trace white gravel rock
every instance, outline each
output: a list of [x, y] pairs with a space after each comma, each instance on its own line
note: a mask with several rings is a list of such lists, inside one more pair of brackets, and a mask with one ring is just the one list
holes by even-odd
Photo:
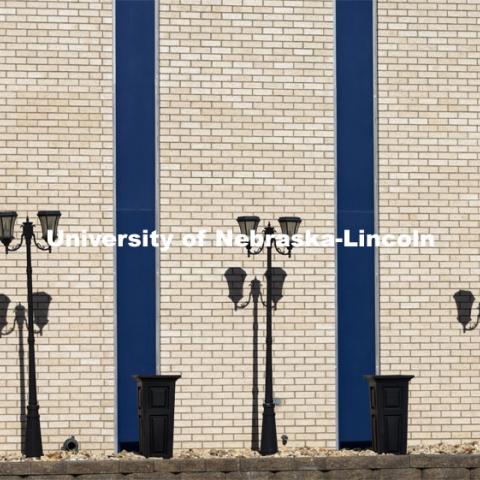
[[[280, 447], [279, 452], [271, 457], [310, 457], [343, 456], [365, 456], [378, 455], [370, 450], [339, 450], [323, 448], [303, 447], [298, 448], [284, 447]], [[249, 449], [187, 449], [183, 450], [177, 450], [174, 455], [175, 458], [252, 458], [261, 456], [259, 452]]]
[[64, 460], [71, 461], [94, 460], [122, 460], [129, 459], [134, 460], [145, 459], [145, 457], [132, 452], [122, 451], [116, 454], [100, 455], [85, 451], [80, 451], [76, 453], [59, 450], [59, 451], [50, 452], [39, 458], [31, 459], [27, 459], [24, 455], [14, 454], [8, 454], [0, 456], [0, 462], [25, 461], [55, 461]]
[[[61, 451], [53, 451], [38, 459], [28, 459], [24, 456], [13, 453], [0, 456], [0, 462], [37, 461], [58, 461], [62, 460], [71, 461], [94, 460], [141, 460], [146, 458], [135, 453], [125, 451], [104, 455], [100, 455], [85, 451], [80, 451], [76, 453]], [[325, 448], [305, 447], [280, 447], [279, 452], [272, 457], [336, 457], [359, 456], [373, 456], [378, 454], [371, 450], [352, 450], [346, 449], [338, 450]], [[183, 459], [235, 458], [253, 458], [262, 456], [257, 452], [246, 448], [244, 449], [180, 449], [174, 451], [174, 458]], [[408, 454], [480, 454], [480, 441], [471, 441], [473, 442], [451, 444], [441, 443], [433, 445], [414, 446], [408, 449]]]
[[461, 443], [451, 444], [441, 443], [433, 445], [419, 446], [414, 446], [409, 449], [409, 453], [414, 454], [480, 454], [480, 443], [477, 441], [473, 441], [468, 443]]

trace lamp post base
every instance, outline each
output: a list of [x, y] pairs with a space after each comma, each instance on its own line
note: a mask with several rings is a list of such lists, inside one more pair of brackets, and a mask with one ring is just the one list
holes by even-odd
[[43, 452], [42, 443], [39, 412], [39, 405], [31, 406], [27, 406], [27, 418], [25, 434], [25, 454], [27, 458], [43, 457]]
[[261, 446], [260, 451], [261, 455], [272, 455], [278, 452], [277, 435], [276, 430], [275, 409], [275, 405], [272, 403], [264, 403], [263, 419], [262, 423]]

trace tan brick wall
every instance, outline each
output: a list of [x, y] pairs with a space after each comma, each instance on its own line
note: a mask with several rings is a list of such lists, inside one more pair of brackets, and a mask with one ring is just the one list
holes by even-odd
[[[417, 376], [412, 382], [410, 436], [411, 443], [477, 439], [480, 434], [480, 329], [462, 333], [452, 295], [460, 288], [470, 290], [479, 298], [480, 174], [478, 159], [480, 154], [479, 131], [480, 78], [479, 73], [480, 3], [470, 0], [424, 2], [415, 1], [378, 0], [379, 206], [380, 232], [416, 229], [436, 234], [438, 246], [426, 250], [402, 249], [383, 249], [380, 256], [381, 373], [410, 373]], [[478, 313], [478, 300], [472, 312], [475, 318]]]
[[[328, 0], [188, 0], [163, 0], [160, 5], [160, 220], [162, 232], [179, 234], [200, 229], [236, 228], [235, 217], [240, 214], [258, 214], [264, 222], [288, 213], [304, 217], [303, 230], [334, 232], [333, 62], [333, 2]], [[199, 251], [177, 245], [161, 257], [161, 371], [183, 374], [177, 388], [176, 447], [250, 447], [252, 424], [252, 309], [234, 312], [223, 273], [230, 267], [243, 267], [247, 273], [247, 284], [256, 276], [264, 284], [265, 256], [249, 260], [241, 249], [206, 247]], [[275, 256], [274, 265], [287, 271], [283, 297], [274, 316], [274, 338], [275, 396], [284, 402], [277, 410], [278, 435], [288, 434], [290, 445], [335, 446], [335, 358], [334, 249], [297, 250], [291, 259]], [[261, 308], [259, 322], [259, 423], [263, 401], [265, 309]]]
[[[18, 210], [20, 222], [28, 214], [34, 218], [38, 209], [60, 209], [63, 215], [60, 223], [67, 232], [89, 231], [111, 233], [113, 229], [112, 122], [112, 1], [23, 1], [5, 0], [0, 2], [0, 210]], [[58, 449], [68, 435], [75, 434], [83, 448], [97, 451], [113, 449], [114, 417], [113, 253], [111, 249], [95, 249], [61, 248], [50, 254], [34, 251], [34, 291], [45, 291], [52, 297], [48, 323], [37, 338], [38, 382], [45, 450]], [[0, 447], [1, 452], [20, 450], [20, 423], [21, 369], [19, 363], [19, 332], [14, 323], [14, 309], [19, 302], [26, 306], [25, 271], [25, 250], [6, 256], [1, 249], [0, 293], [11, 298], [6, 325], [2, 325], [0, 340]]]

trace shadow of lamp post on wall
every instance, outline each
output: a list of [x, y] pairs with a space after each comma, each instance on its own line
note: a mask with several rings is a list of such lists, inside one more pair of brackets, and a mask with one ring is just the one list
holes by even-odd
[[250, 283], [250, 290], [246, 301], [240, 302], [244, 296], [243, 291], [243, 287], [246, 276], [246, 272], [241, 268], [235, 267], [230, 267], [225, 273], [225, 277], [227, 281], [229, 290], [229, 297], [234, 304], [235, 311], [245, 309], [252, 303], [253, 307], [252, 344], [253, 349], [252, 368], [252, 407], [251, 430], [251, 449], [255, 451], [259, 451], [259, 437], [258, 406], [259, 402], [258, 373], [258, 318], [259, 304], [266, 305], [262, 298], [261, 287], [261, 282], [255, 277]]
[[22, 233], [20, 241], [15, 247], [9, 247], [14, 237], [14, 227], [17, 213], [13, 211], [2, 211], [0, 215], [0, 240], [5, 247], [7, 253], [19, 250], [25, 241], [26, 249], [27, 296], [28, 314], [28, 362], [29, 388], [24, 452], [27, 457], [39, 457], [43, 455], [38, 401], [37, 396], [35, 354], [35, 343], [32, 274], [31, 252], [33, 243], [39, 250], [51, 252], [52, 247], [48, 243], [48, 232], [51, 231], [53, 240], [56, 240], [59, 220], [61, 215], [60, 211], [39, 211], [37, 215], [41, 225], [43, 245], [37, 241], [34, 231], [34, 226], [28, 217], [22, 225]]
[[[273, 397], [273, 380], [272, 349], [273, 337], [272, 333], [273, 287], [273, 276], [272, 259], [273, 247], [280, 254], [290, 257], [294, 244], [291, 237], [298, 232], [301, 221], [300, 217], [280, 217], [278, 221], [283, 235], [288, 237], [288, 243], [285, 247], [277, 245], [277, 241], [275, 237], [276, 231], [269, 222], [263, 231], [263, 241], [260, 247], [253, 248], [248, 239], [245, 245], [248, 257], [260, 254], [266, 248], [267, 257], [266, 286], [266, 359], [265, 388], [265, 400], [263, 408], [260, 454], [265, 455], [275, 454], [278, 450], [275, 416], [275, 407]], [[237, 219], [242, 235], [249, 236], [255, 234], [260, 221], [259, 216], [241, 216]]]

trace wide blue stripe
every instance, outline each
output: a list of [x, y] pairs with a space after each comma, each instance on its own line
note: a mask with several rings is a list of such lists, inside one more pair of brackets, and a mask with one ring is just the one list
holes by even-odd
[[[374, 233], [374, 135], [373, 64], [373, 0], [336, 0], [336, 27], [337, 159], [336, 181], [337, 195], [337, 231], [340, 236], [346, 228], [356, 233], [362, 228], [367, 233]], [[375, 373], [375, 258], [373, 249], [337, 247], [338, 384], [338, 425], [340, 446], [362, 445], [371, 442], [371, 433], [367, 385], [362, 376]]]
[[[115, 6], [116, 78], [115, 92], [116, 134], [116, 233], [141, 233], [143, 229], [154, 230], [156, 225], [155, 140], [155, 0], [116, 0]], [[135, 448], [139, 438], [136, 405], [136, 385], [132, 378], [134, 374], [155, 374], [156, 360], [156, 286], [155, 248], [138, 248], [118, 247], [117, 252], [116, 270], [117, 320], [117, 420], [119, 448]]]

